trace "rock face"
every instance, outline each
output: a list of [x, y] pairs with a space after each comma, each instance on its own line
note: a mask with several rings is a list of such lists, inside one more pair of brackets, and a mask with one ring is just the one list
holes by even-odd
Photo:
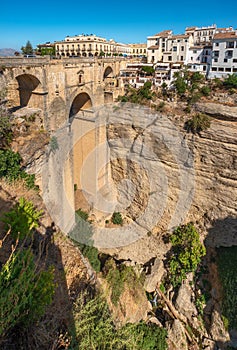
[[226, 105], [219, 103], [214, 103], [211, 102], [207, 103], [196, 103], [195, 108], [199, 111], [210, 115], [215, 117], [215, 118], [228, 120], [229, 121], [237, 121], [237, 108], [236, 106], [232, 106]]
[[188, 347], [186, 338], [184, 328], [182, 324], [179, 320], [174, 320], [174, 321], [171, 328], [168, 331], [168, 336], [171, 343], [169, 348], [172, 349], [188, 350]]
[[197, 311], [194, 305], [192, 298], [192, 291], [188, 281], [187, 279], [181, 286], [179, 289], [175, 304], [176, 309], [180, 312], [185, 316], [190, 319], [191, 319], [193, 315], [197, 315]]
[[[183, 222], [194, 221], [206, 235], [206, 244], [213, 246], [221, 245], [229, 246], [237, 243], [236, 227], [232, 223], [236, 217], [237, 187], [237, 123], [233, 120], [235, 111], [230, 112], [226, 110], [226, 115], [231, 116], [229, 120], [212, 119], [210, 128], [198, 135], [188, 134], [183, 130], [183, 122], [173, 118], [152, 113], [149, 109], [137, 109], [132, 107], [118, 110], [110, 115], [108, 131], [108, 137], [111, 155], [112, 176], [117, 188], [122, 192], [122, 196], [118, 198], [118, 205], [120, 210], [124, 215], [133, 220], [141, 227], [146, 228], [147, 232], [161, 233]], [[136, 241], [126, 247], [115, 249], [114, 254], [124, 259], [136, 256], [138, 261], [144, 256], [143, 263], [156, 255], [151, 246], [151, 239], [143, 236], [142, 242]], [[160, 240], [155, 246], [159, 245], [162, 251], [162, 244]], [[219, 114], [224, 117], [224, 112], [219, 110]]]

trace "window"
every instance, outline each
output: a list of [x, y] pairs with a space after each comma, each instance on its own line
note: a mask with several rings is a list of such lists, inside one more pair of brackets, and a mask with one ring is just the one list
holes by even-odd
[[214, 58], [218, 58], [219, 56], [219, 51], [213, 51], [213, 56]]
[[181, 61], [185, 60], [184, 59], [183, 55], [182, 57], [181, 55]]
[[231, 58], [232, 58], [233, 54], [233, 51], [231, 50], [229, 50], [225, 52], [225, 58], [228, 58], [226, 59]]
[[225, 68], [225, 72], [231, 72], [231, 68]]
[[197, 51], [198, 50], [193, 50], [193, 54], [194, 52], [196, 55]]
[[156, 50], [152, 49], [152, 53], [156, 52], [154, 51]]
[[228, 62], [228, 59], [226, 57], [224, 60], [224, 63]]
[[217, 71], [217, 67], [212, 67], [212, 71]]
[[217, 46], [218, 48], [219, 44], [218, 41], [217, 43], [216, 41], [215, 46]]
[[237, 59], [233, 59], [233, 63], [237, 63]]
[[214, 62], [218, 62], [218, 58], [214, 58]]
[[190, 57], [191, 61], [193, 61], [193, 57]]
[[177, 46], [174, 46], [173, 49], [174, 52], [177, 52]]
[[168, 61], [172, 61], [172, 56], [168, 56]]
[[237, 72], [237, 68], [233, 68], [233, 72]]
[[184, 46], [181, 46], [181, 51], [184, 51]]
[[230, 42], [226, 42], [226, 48], [234, 48], [234, 41]]
[[219, 71], [223, 72], [224, 70], [224, 68], [223, 67], [219, 67], [218, 70]]

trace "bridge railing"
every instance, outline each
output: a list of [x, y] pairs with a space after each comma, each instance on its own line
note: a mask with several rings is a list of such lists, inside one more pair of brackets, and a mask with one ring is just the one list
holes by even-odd
[[63, 57], [65, 58], [59, 57], [52, 57], [48, 55], [44, 56], [28, 57], [17, 56], [5, 57], [0, 57], [0, 66], [3, 67], [9, 67], [28, 66], [32, 66], [48, 64], [55, 64], [60, 63], [67, 64], [74, 63], [72, 64], [83, 63], [87, 63], [106, 62], [110, 63], [114, 62], [129, 61], [133, 61], [134, 59], [135, 58], [123, 57], [85, 57]]
[[49, 56], [35, 57], [27, 57], [29, 58], [23, 57], [19, 57], [15, 56], [17, 57], [1, 57], [0, 60], [0, 65], [4, 67], [16, 66], [27, 65], [32, 65], [32, 66], [40, 64], [45, 64], [50, 62], [50, 58]]

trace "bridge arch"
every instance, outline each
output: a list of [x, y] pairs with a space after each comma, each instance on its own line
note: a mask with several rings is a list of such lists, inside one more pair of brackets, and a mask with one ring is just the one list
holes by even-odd
[[71, 118], [76, 115], [79, 111], [91, 110], [91, 109], [93, 105], [92, 100], [90, 96], [87, 92], [82, 92], [78, 94], [77, 94], [72, 103], [71, 106], [69, 114], [69, 118]]
[[[22, 74], [15, 77], [18, 83], [18, 87], [20, 100], [20, 107], [24, 107], [28, 105], [33, 93], [36, 89], [37, 88], [41, 87], [41, 83], [37, 77], [33, 75], [29, 74]], [[36, 104], [38, 104], [36, 100]], [[34, 106], [37, 107], [39, 106]]]
[[111, 66], [107, 66], [104, 72], [103, 76], [103, 80], [104, 80], [108, 78], [112, 78], [114, 77], [114, 73], [113, 70]]

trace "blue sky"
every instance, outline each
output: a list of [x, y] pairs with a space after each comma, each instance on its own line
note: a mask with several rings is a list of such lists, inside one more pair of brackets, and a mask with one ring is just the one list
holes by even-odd
[[23, 1], [15, 0], [10, 1], [2, 1], [1, 6], [0, 29], [0, 48], [12, 48], [18, 50], [29, 40], [35, 48], [39, 43], [64, 39], [66, 35], [74, 35], [83, 33], [88, 34], [93, 33], [107, 38], [126, 43], [139, 42], [145, 42], [147, 36], [152, 35], [164, 29], [172, 29], [176, 34], [184, 32], [186, 26], [203, 26], [215, 23], [220, 27], [233, 25], [232, 26], [237, 29], [237, 0], [230, 0], [226, 2], [218, 0], [209, 0], [201, 2], [182, 0], [173, 1], [155, 0], [146, 1], [136, 0], [105, 0], [77, 1], [71, 0], [62, 2], [61, 0], [43, 0], [39, 2], [27, 0]]

